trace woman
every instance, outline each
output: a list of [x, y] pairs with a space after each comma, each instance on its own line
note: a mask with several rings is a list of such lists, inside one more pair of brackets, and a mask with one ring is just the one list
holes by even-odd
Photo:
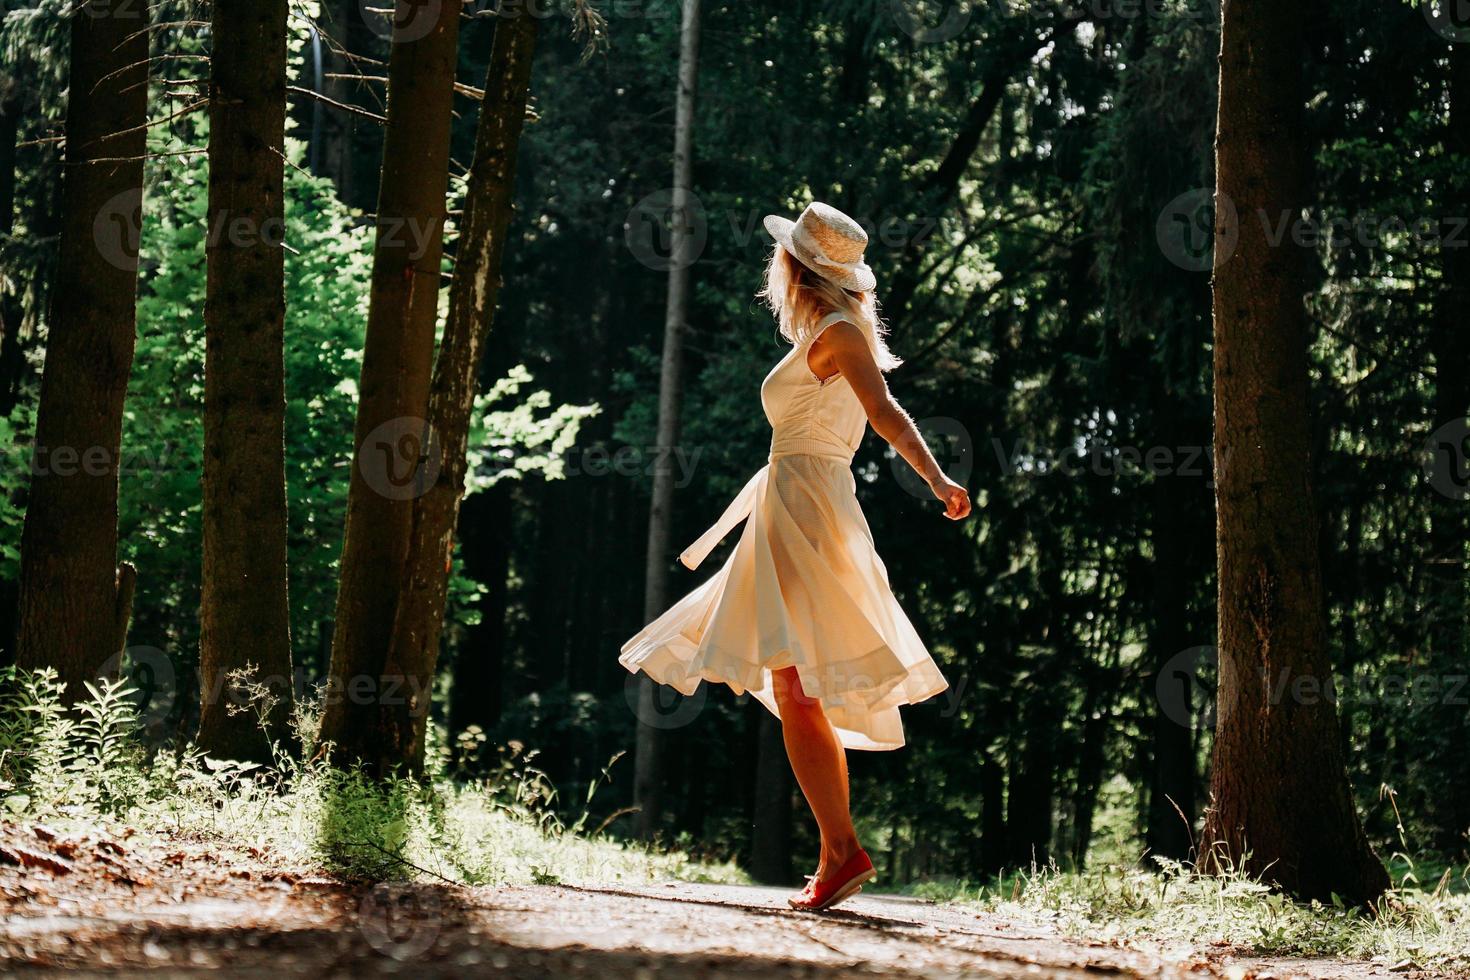
[[764, 223], [776, 242], [761, 293], [793, 348], [765, 378], [760, 396], [773, 433], [769, 464], [754, 475], [715, 525], [679, 557], [692, 570], [738, 523], [746, 522], [738, 544], [719, 572], [623, 645], [620, 662], [688, 695], [705, 679], [751, 693], [780, 718], [792, 768], [821, 831], [820, 864], [802, 894], [787, 900], [796, 908], [820, 911], [856, 894], [875, 872], [858, 841], [849, 810], [845, 749], [895, 750], [905, 743], [898, 709], [942, 692], [948, 686], [894, 597], [857, 499], [850, 464], [869, 423], [923, 477], [952, 520], [963, 520], [971, 511], [967, 491], [944, 475], [914, 424], [889, 393], [882, 373], [900, 364], [887, 349], [876, 313], [875, 277], [862, 258], [868, 237], [857, 223], [833, 207], [814, 202], [794, 221], [771, 215]]

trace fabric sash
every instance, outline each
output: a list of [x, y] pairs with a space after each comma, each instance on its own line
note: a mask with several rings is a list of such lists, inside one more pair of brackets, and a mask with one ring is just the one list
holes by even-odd
[[679, 561], [691, 570], [696, 569], [713, 549], [737, 526], [748, 518], [764, 491], [771, 465], [767, 464], [755, 473], [734, 498], [717, 521], [679, 555]]

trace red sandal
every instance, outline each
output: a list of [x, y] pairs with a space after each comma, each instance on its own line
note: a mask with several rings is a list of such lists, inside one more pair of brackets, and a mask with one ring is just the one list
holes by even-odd
[[867, 853], [860, 849], [857, 853], [842, 865], [831, 877], [824, 881], [814, 876], [808, 876], [808, 884], [800, 894], [788, 899], [788, 904], [795, 909], [809, 911], [820, 911], [834, 906], [860, 892], [863, 884], [873, 879], [877, 875]]

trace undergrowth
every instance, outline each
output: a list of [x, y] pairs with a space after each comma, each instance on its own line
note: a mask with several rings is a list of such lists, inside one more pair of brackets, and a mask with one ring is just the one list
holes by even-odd
[[1317, 902], [1294, 901], [1240, 870], [1201, 876], [1182, 863], [1158, 860], [1159, 870], [1116, 864], [1078, 872], [1046, 867], [1010, 874], [990, 883], [931, 883], [912, 890], [919, 895], [1051, 925], [1065, 936], [1130, 944], [1140, 941], [1192, 947], [1211, 945], [1264, 956], [1340, 957], [1375, 961], [1397, 971], [1424, 970], [1470, 977], [1470, 870], [1444, 871], [1430, 888], [1422, 888], [1411, 863], [1401, 855], [1391, 864], [1398, 884], [1370, 910]]
[[[432, 739], [424, 779], [372, 780], [357, 770], [337, 768], [321, 757], [305, 762], [277, 748], [273, 766], [209, 758], [191, 745], [144, 750], [131, 691], [122, 681], [87, 684], [89, 698], [67, 710], [54, 671], [24, 672], [0, 670], [0, 801], [5, 819], [81, 824], [107, 823], [249, 847], [279, 862], [311, 865], [348, 877], [381, 880], [423, 877], [470, 885], [493, 883], [599, 883], [662, 880], [743, 881], [734, 866], [699, 864], [678, 853], [660, 853], [607, 838], [587, 824], [597, 783], [590, 789], [581, 818], [568, 826], [555, 814], [553, 784], [535, 765], [535, 752], [515, 743], [501, 749], [489, 775], [470, 778], [465, 764], [483, 745], [471, 735], [452, 750], [440, 736]], [[309, 703], [295, 713], [295, 744], [310, 745], [316, 722]]]

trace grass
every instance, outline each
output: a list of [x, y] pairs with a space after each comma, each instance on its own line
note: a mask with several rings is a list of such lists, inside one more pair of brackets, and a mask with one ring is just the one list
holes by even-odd
[[[100, 683], [74, 712], [63, 710], [54, 673], [23, 674], [10, 670], [0, 674], [0, 802], [9, 820], [45, 820], [65, 830], [81, 826], [121, 826], [251, 848], [280, 864], [315, 867], [351, 878], [385, 880], [426, 877], [468, 885], [523, 883], [624, 884], [668, 880], [735, 882], [747, 880], [734, 866], [699, 863], [680, 853], [658, 852], [587, 831], [588, 811], [569, 827], [556, 816], [552, 783], [535, 766], [535, 753], [515, 743], [501, 750], [489, 776], [468, 778], [466, 762], [477, 747], [472, 738], [452, 751], [439, 742], [431, 746], [425, 779], [378, 782], [320, 761], [302, 762], [278, 751], [274, 767], [207, 758], [190, 745], [147, 753], [141, 744], [129, 691], [120, 684]], [[309, 706], [295, 719], [298, 737], [317, 728]]]
[[1367, 960], [1404, 970], [1416, 969], [1470, 976], [1470, 893], [1466, 892], [1467, 869], [1443, 875], [1431, 889], [1420, 888], [1409, 864], [1401, 857], [1392, 864], [1398, 885], [1372, 911], [1291, 900], [1245, 874], [1195, 875], [1188, 867], [1170, 862], [1158, 870], [1115, 864], [1080, 872], [1048, 867], [1010, 874], [990, 883], [930, 882], [909, 890], [912, 894], [1052, 927], [1065, 936], [1078, 939], [1192, 948], [1229, 947], [1232, 952], [1270, 957], [1323, 957]]

